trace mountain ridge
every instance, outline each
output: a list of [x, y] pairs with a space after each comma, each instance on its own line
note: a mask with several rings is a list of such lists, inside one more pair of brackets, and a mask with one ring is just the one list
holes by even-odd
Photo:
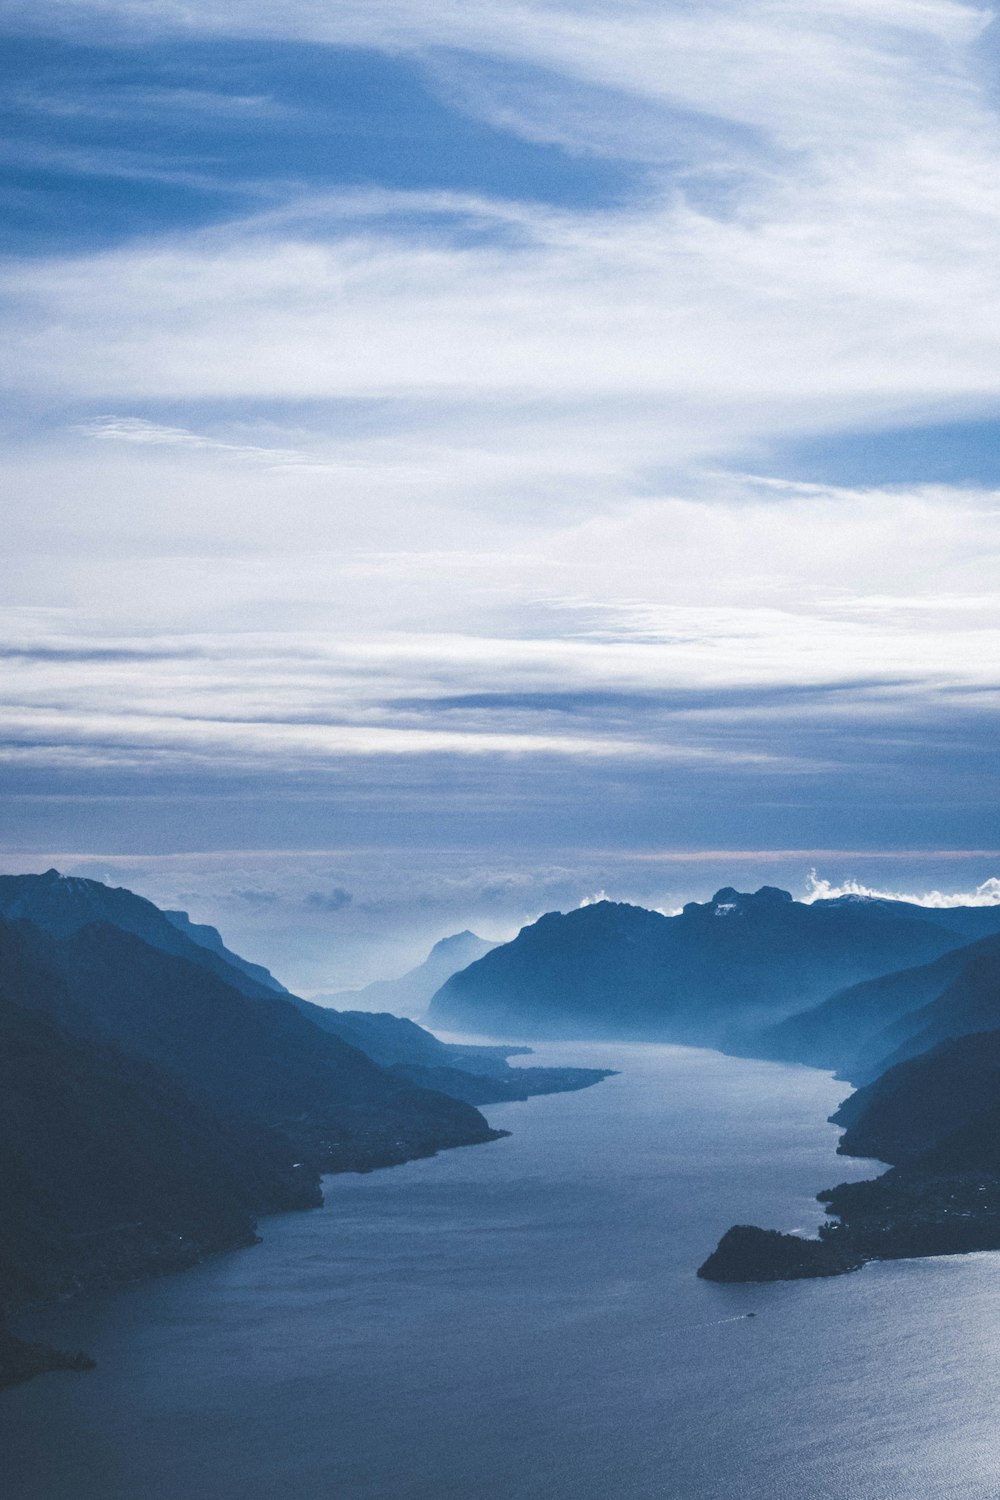
[[764, 1026], [823, 1002], [836, 989], [937, 958], [962, 944], [963, 935], [953, 914], [942, 924], [928, 908], [907, 908], [901, 916], [898, 903], [795, 902], [788, 892], [766, 886], [751, 894], [724, 887], [707, 903], [689, 903], [673, 918], [630, 904], [601, 901], [568, 913], [548, 913], [444, 983], [433, 997], [426, 1018], [431, 1025], [495, 1035], [642, 1039], [724, 1047], [753, 1036]]

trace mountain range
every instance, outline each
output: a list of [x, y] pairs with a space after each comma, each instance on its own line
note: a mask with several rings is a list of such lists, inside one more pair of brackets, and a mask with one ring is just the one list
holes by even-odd
[[[447, 1044], [405, 1016], [365, 1009], [339, 1010], [291, 995], [266, 969], [229, 951], [216, 929], [160, 908], [129, 891], [52, 872], [0, 878], [0, 1263], [0, 1312], [14, 1313], [28, 1299], [185, 1267], [220, 1248], [253, 1243], [260, 1214], [317, 1204], [324, 1171], [364, 1170], [498, 1137], [475, 1106], [595, 1084], [607, 1071], [510, 1066], [520, 1043]], [[607, 900], [566, 914], [549, 913], [497, 947], [465, 932], [445, 941], [409, 976], [350, 995], [431, 997], [428, 1016], [440, 1028], [511, 1038], [607, 1037], [704, 1045], [838, 1070], [861, 1087], [838, 1111], [845, 1154], [875, 1154], [892, 1169], [874, 1182], [837, 1187], [822, 1196], [832, 1216], [821, 1246], [741, 1225], [702, 1270], [721, 1277], [840, 1274], [876, 1257], [1000, 1245], [1000, 907], [938, 909], [855, 897], [806, 904], [773, 887], [750, 894], [727, 888], [673, 916]], [[0, 1378], [15, 1379], [67, 1359], [0, 1333]]]
[[497, 1036], [623, 1038], [664, 1041], [755, 1051], [765, 1028], [823, 1002], [835, 991], [903, 969], [932, 962], [980, 935], [1000, 931], [1000, 908], [959, 908], [942, 912], [904, 903], [846, 898], [799, 904], [787, 892], [765, 886], [751, 895], [725, 887], [706, 903], [690, 903], [672, 917], [639, 907], [603, 901], [566, 913], [549, 913], [445, 982], [432, 999], [426, 1018], [434, 1026]]

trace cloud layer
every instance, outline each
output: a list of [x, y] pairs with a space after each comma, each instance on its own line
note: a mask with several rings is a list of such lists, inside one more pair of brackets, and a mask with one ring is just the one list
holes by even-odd
[[[450, 842], [562, 866], [560, 850], [601, 847], [614, 870], [632, 854], [697, 849], [987, 849], [998, 842], [993, 758], [998, 702], [997, 492], [986, 483], [862, 477], [878, 431], [990, 421], [1000, 402], [998, 109], [991, 14], [950, 0], [776, 0], [566, 5], [397, 0], [183, 5], [152, 0], [49, 0], [6, 10], [28, 72], [4, 96], [30, 176], [6, 200], [36, 228], [0, 266], [5, 362], [7, 522], [0, 655], [7, 689], [0, 759], [12, 798], [15, 847], [143, 851], [292, 843], [434, 850]], [[793, 445], [834, 438], [852, 476], [788, 474]], [[290, 901], [361, 889], [351, 866]], [[600, 858], [562, 900], [610, 885]], [[362, 923], [363, 898], [308, 914]], [[114, 82], [101, 94], [79, 69], [80, 49]]]

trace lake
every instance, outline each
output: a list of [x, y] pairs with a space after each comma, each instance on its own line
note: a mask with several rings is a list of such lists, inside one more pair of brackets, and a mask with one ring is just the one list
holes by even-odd
[[263, 1245], [217, 1258], [187, 1274], [39, 1313], [29, 1331], [67, 1348], [85, 1347], [100, 1363], [91, 1375], [50, 1374], [0, 1397], [0, 1493], [9, 1500], [625, 1500], [994, 1500], [1000, 1490], [1000, 1255], [870, 1265], [852, 1277], [734, 1288], [699, 1282], [694, 1271], [733, 1221], [810, 1232], [822, 1219], [817, 1190], [877, 1169], [835, 1157], [837, 1130], [824, 1122], [846, 1090], [824, 1073], [673, 1047], [575, 1044], [540, 1048], [532, 1062], [618, 1067], [620, 1074], [589, 1090], [484, 1110], [511, 1138], [367, 1176], [328, 1177], [324, 1209], [262, 1221]]

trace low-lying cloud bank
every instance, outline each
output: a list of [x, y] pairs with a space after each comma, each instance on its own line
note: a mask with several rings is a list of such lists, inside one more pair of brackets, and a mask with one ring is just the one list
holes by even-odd
[[806, 901], [826, 900], [849, 896], [905, 902], [931, 908], [944, 908], [974, 906], [991, 906], [1000, 904], [1000, 878], [991, 877], [970, 890], [951, 892], [932, 890], [918, 893], [872, 887], [856, 880], [850, 879], [835, 883], [821, 877], [813, 870], [807, 880]]

